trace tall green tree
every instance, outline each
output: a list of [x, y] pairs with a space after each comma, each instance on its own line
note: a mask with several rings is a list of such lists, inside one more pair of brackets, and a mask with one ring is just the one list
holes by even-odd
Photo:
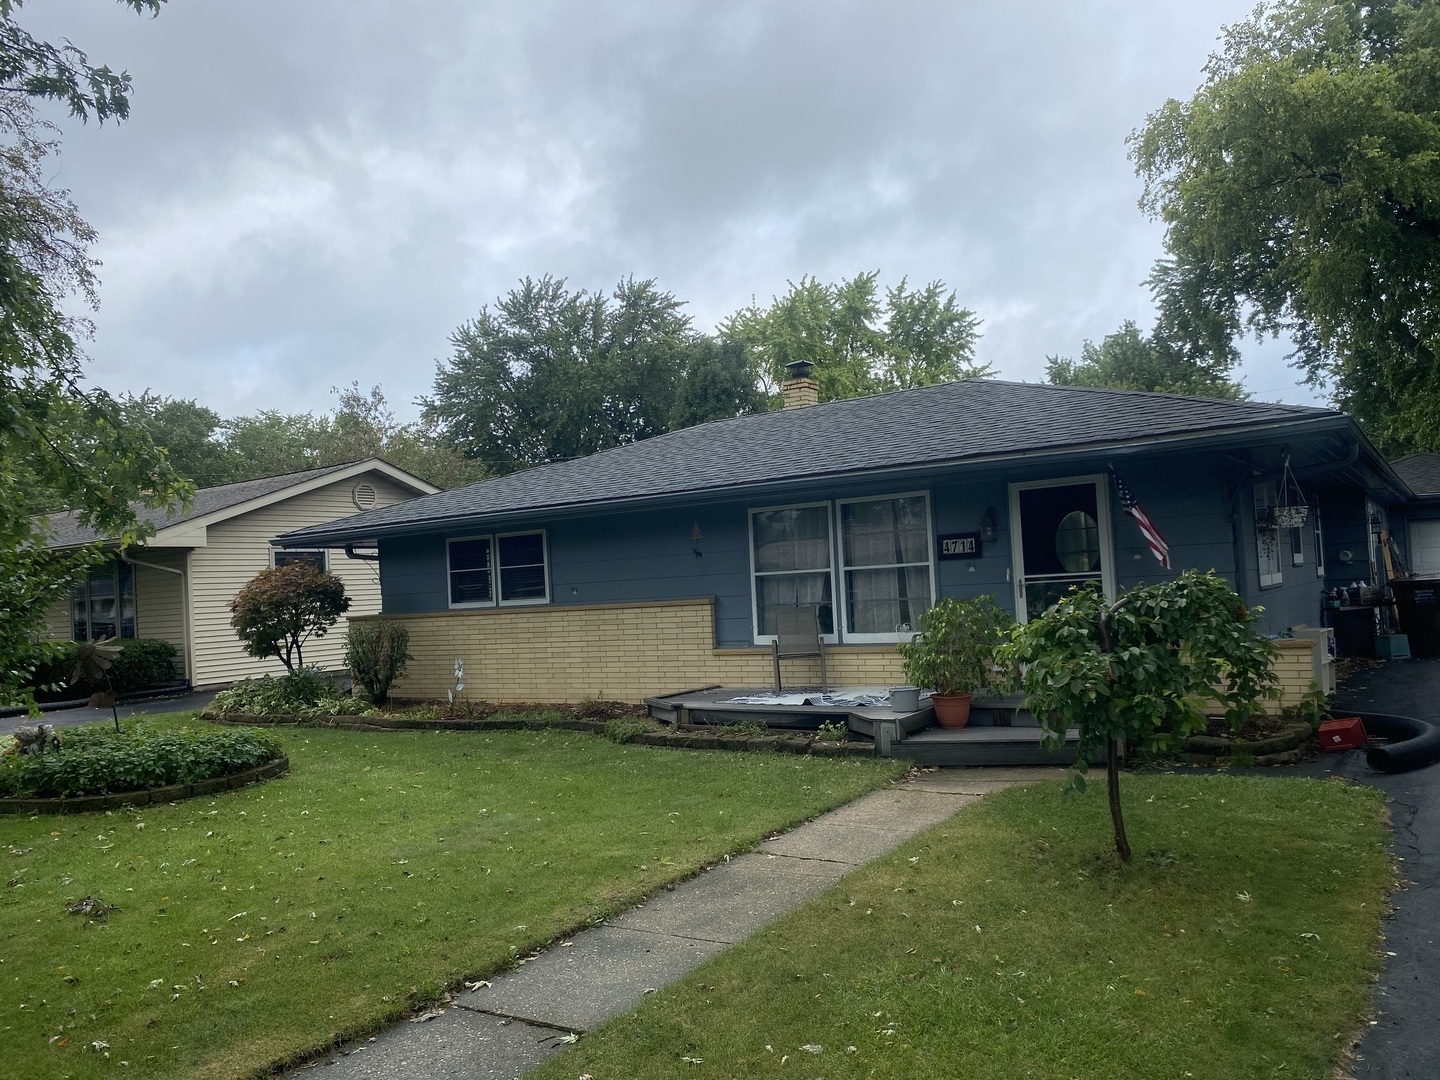
[[[737, 414], [753, 405], [738, 374], [744, 349], [711, 351], [702, 344], [679, 300], [650, 281], [622, 280], [610, 294], [569, 289], [564, 279], [548, 276], [526, 280], [455, 331], [453, 357], [439, 364], [432, 393], [424, 402], [424, 420], [440, 429], [456, 449], [497, 473], [577, 457], [665, 433], [675, 425]], [[698, 375], [695, 387], [684, 388], [692, 367]]]
[[1231, 400], [1243, 400], [1248, 396], [1241, 385], [1226, 376], [1223, 363], [1191, 360], [1183, 350], [1155, 334], [1145, 336], [1133, 321], [1127, 320], [1118, 331], [1105, 337], [1099, 344], [1085, 340], [1079, 361], [1057, 356], [1047, 357], [1047, 382], [1056, 385], [1113, 388], [1200, 396]]
[[757, 373], [771, 391], [785, 378], [785, 365], [798, 360], [812, 362], [822, 401], [859, 396], [970, 377], [984, 377], [994, 374], [988, 365], [978, 365], [973, 357], [980, 323], [973, 312], [958, 305], [955, 293], [938, 280], [914, 291], [904, 279], [880, 296], [877, 270], [829, 285], [807, 275], [764, 308], [753, 302], [719, 324], [721, 337], [744, 343], [754, 355]]
[[1276, 0], [1225, 31], [1223, 46], [1208, 62], [1203, 83], [1189, 101], [1168, 100], [1131, 138], [1132, 157], [1145, 185], [1142, 207], [1165, 223], [1167, 256], [1156, 268], [1151, 282], [1172, 320], [1195, 346], [1216, 349], [1245, 331], [1290, 336], [1296, 344], [1294, 361], [1312, 383], [1328, 385], [1338, 406], [1354, 414], [1387, 452], [1440, 448], [1440, 177], [1440, 0]]
[[357, 382], [352, 382], [348, 387], [331, 389], [338, 399], [334, 411], [320, 418], [316, 447], [324, 465], [379, 457], [441, 488], [461, 486], [484, 478], [487, 474], [484, 464], [467, 458], [447, 442], [434, 425], [423, 420], [406, 423], [399, 422], [391, 410], [381, 387], [376, 385], [363, 392]]
[[147, 391], [138, 396], [128, 394], [121, 399], [122, 413], [127, 424], [147, 428], [155, 444], [165, 449], [169, 464], [181, 475], [191, 480], [200, 488], [231, 482], [235, 472], [233, 456], [223, 440], [224, 420], [219, 414], [191, 399], [165, 397]]
[[755, 373], [748, 352], [741, 342], [702, 336], [691, 343], [686, 352], [684, 376], [676, 391], [676, 397], [669, 419], [669, 429], [675, 430], [706, 422], [766, 410], [766, 399], [758, 387]]
[[[20, 0], [0, 0], [0, 506], [0, 704], [34, 703], [22, 686], [44, 653], [34, 643], [50, 603], [64, 595], [98, 556], [98, 546], [60, 554], [46, 549], [46, 522], [36, 514], [59, 505], [76, 508], [81, 519], [122, 543], [135, 540], [144, 531], [130, 503], [134, 498], [158, 506], [186, 496], [190, 490], [143, 430], [125, 424], [120, 403], [84, 380], [85, 355], [79, 343], [91, 332], [89, 322], [66, 312], [66, 298], [77, 296], [93, 308], [97, 301], [96, 265], [87, 250], [95, 236], [66, 192], [51, 185], [59, 132], [35, 113], [32, 99], [60, 100], [77, 119], [120, 120], [128, 114], [129, 75], [94, 66], [76, 46], [38, 41], [15, 22]], [[137, 11], [158, 11], [160, 0], [123, 0]]]
[[480, 463], [466, 459], [425, 422], [401, 423], [396, 419], [379, 385], [363, 392], [355, 381], [345, 388], [331, 388], [338, 400], [331, 412], [287, 414], [273, 409], [227, 419], [195, 401], [146, 393], [121, 399], [126, 424], [147, 428], [156, 445], [163, 448], [172, 467], [202, 488], [376, 457], [380, 457], [443, 488], [481, 480], [486, 472]]

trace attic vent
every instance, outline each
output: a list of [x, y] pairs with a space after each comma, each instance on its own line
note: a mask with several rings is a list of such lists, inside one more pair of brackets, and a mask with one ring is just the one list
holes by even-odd
[[362, 511], [371, 509], [375, 506], [377, 499], [377, 494], [373, 485], [367, 482], [361, 482], [356, 484], [352, 492], [352, 500], [355, 506]]

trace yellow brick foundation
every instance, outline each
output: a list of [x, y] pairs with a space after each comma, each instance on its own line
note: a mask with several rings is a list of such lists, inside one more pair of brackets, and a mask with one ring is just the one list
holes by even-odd
[[[465, 671], [463, 699], [498, 701], [576, 702], [591, 697], [638, 702], [646, 697], [714, 684], [762, 687], [772, 684], [773, 670], [769, 648], [716, 648], [712, 599], [633, 604], [554, 606], [388, 616], [409, 628], [412, 662], [392, 693], [403, 698], [443, 699], [454, 684], [454, 660], [463, 659]], [[903, 681], [900, 659], [893, 646], [837, 646], [826, 650], [830, 685], [885, 685]], [[786, 683], [819, 684], [819, 661], [781, 661]]]
[[[717, 648], [714, 642], [713, 600], [700, 599], [646, 603], [497, 609], [386, 616], [409, 627], [412, 662], [392, 693], [406, 699], [443, 699], [454, 684], [454, 661], [461, 658], [465, 668], [463, 699], [497, 701], [573, 702], [593, 697], [637, 703], [650, 696], [716, 684], [741, 687], [765, 687], [772, 683], [773, 671], [769, 648]], [[901, 660], [893, 646], [833, 646], [826, 651], [831, 686], [886, 685], [904, 682]], [[1266, 705], [1271, 713], [1298, 702], [1308, 692], [1315, 677], [1315, 651], [1321, 644], [1305, 639], [1281, 639], [1275, 668], [1280, 696]], [[819, 661], [781, 661], [786, 684], [819, 684]], [[359, 623], [378, 616], [351, 618]]]

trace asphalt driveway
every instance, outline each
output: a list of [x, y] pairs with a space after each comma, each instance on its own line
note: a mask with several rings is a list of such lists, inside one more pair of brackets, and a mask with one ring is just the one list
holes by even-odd
[[[0, 735], [11, 734], [22, 726], [31, 726], [37, 723], [46, 723], [61, 727], [108, 721], [112, 718], [111, 709], [83, 707], [47, 712], [37, 719], [21, 716], [0, 717]], [[205, 709], [215, 696], [212, 691], [139, 701], [118, 705], [118, 714], [123, 719], [140, 716]]]
[[[1379, 788], [1388, 795], [1395, 837], [1392, 848], [1399, 864], [1404, 887], [1393, 896], [1394, 913], [1385, 924], [1387, 961], [1375, 994], [1375, 1021], [1360, 1045], [1353, 1076], [1378, 1080], [1433, 1080], [1440, 1075], [1440, 885], [1440, 764], [1396, 775], [1379, 774], [1368, 767], [1362, 751], [1346, 751], [1299, 767], [1315, 776], [1333, 775]], [[1351, 677], [1336, 695], [1337, 708], [1406, 715], [1440, 724], [1440, 658], [1388, 662], [1374, 671]]]

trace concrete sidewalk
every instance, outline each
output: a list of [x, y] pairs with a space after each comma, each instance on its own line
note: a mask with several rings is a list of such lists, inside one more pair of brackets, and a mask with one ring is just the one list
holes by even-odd
[[399, 1023], [372, 1039], [345, 1048], [303, 1068], [324, 1067], [327, 1078], [402, 1078], [415, 1080], [511, 1080], [561, 1050], [572, 1038], [637, 1005], [646, 993], [680, 979], [707, 960], [793, 910], [855, 869], [991, 792], [1020, 783], [1063, 777], [1061, 768], [991, 768], [935, 772], [865, 796], [659, 894], [607, 924], [583, 932], [478, 989], [457, 996], [452, 1006], [427, 1023]]

